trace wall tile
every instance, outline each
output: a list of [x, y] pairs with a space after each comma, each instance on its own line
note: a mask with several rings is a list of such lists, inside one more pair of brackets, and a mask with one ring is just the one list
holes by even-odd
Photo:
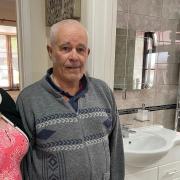
[[180, 19], [179, 17], [178, 21], [176, 35], [176, 41], [175, 41], [180, 47]]
[[[137, 32], [146, 32], [150, 31], [157, 32], [157, 37], [158, 42], [157, 51], [157, 61], [155, 67], [155, 84], [152, 89], [134, 90], [126, 90], [126, 100], [124, 91], [114, 91], [115, 99], [117, 103], [118, 109], [139, 108], [144, 103], [148, 106], [162, 105], [171, 104], [176, 104], [179, 72], [180, 52], [180, 0], [118, 0], [118, 6], [117, 27], [120, 27], [119, 35], [128, 37], [127, 46], [127, 63], [128, 65], [127, 70], [130, 70], [133, 63], [132, 60], [133, 53], [131, 52], [132, 48], [130, 43], [136, 38]], [[174, 124], [175, 115], [174, 114], [175, 110], [158, 110], [150, 113], [151, 117], [149, 122], [144, 123], [140, 123], [134, 120], [135, 114], [120, 115], [122, 116], [120, 118], [122, 123], [130, 123], [134, 127], [144, 126], [154, 124], [161, 124], [168, 128], [172, 128]], [[124, 55], [119, 50], [118, 56]], [[128, 15], [128, 7], [129, 9], [129, 18]], [[130, 48], [129, 53], [128, 51], [128, 47]], [[125, 79], [129, 80], [128, 77]]]
[[176, 44], [175, 55], [176, 59], [176, 63], [177, 61], [179, 64], [180, 60], [180, 43], [178, 44]]
[[179, 20], [173, 19], [170, 20], [163, 18], [161, 20], [161, 25], [160, 40], [158, 41], [164, 42], [166, 45], [166, 41], [167, 42], [175, 43], [176, 37], [176, 33], [178, 30], [178, 26]]
[[125, 36], [121, 36], [117, 35], [116, 38], [116, 45], [115, 62], [114, 79], [114, 86], [115, 88], [119, 88], [123, 89], [124, 85], [124, 82], [125, 72], [126, 74], [125, 69], [125, 61], [127, 57], [126, 56], [127, 47], [126, 46], [126, 41], [127, 37]]
[[172, 104], [176, 104], [177, 95], [177, 91], [178, 85], [159, 85], [159, 83], [156, 87], [155, 92], [155, 96], [153, 98], [154, 105], [159, 105]]
[[180, 53], [180, 51], [179, 51], [177, 46], [176, 48], [176, 44], [169, 44], [165, 45], [162, 45], [157, 47], [157, 63], [163, 63], [167, 64], [172, 63], [177, 63], [179, 62], [178, 53]]
[[[120, 29], [127, 30], [128, 20], [128, 13], [120, 12], [118, 10], [117, 15], [117, 22], [116, 27]], [[127, 35], [126, 33], [125, 35]]]
[[178, 0], [163, 0], [163, 4], [162, 15], [164, 18], [171, 19], [180, 19], [180, 1]]
[[160, 17], [161, 15], [162, 4], [162, 0], [129, 0], [129, 9], [130, 13], [141, 14], [151, 16]]
[[147, 106], [152, 106], [154, 104], [155, 88], [150, 88], [152, 89], [135, 90], [130, 90], [126, 92], [126, 99], [123, 99], [124, 96], [123, 95], [124, 92], [122, 91], [114, 91], [114, 94], [118, 109], [134, 108], [138, 108], [142, 106], [142, 104], [145, 104]]
[[161, 23], [160, 18], [158, 18], [147, 16], [140, 15], [134, 14], [130, 14], [129, 17], [129, 30], [144, 31], [159, 31], [161, 27]]
[[130, 128], [135, 128], [140, 127], [153, 125], [153, 116], [154, 112], [149, 112], [149, 114], [150, 120], [148, 121], [141, 122], [136, 120], [135, 117], [136, 117], [136, 113], [134, 114], [121, 115], [119, 116], [120, 122], [121, 124], [126, 125]]
[[135, 39], [131, 39], [130, 41], [128, 38], [127, 43], [127, 64], [126, 62], [127, 66], [134, 66], [134, 60], [135, 46]]
[[178, 85], [179, 68], [179, 65], [177, 64], [158, 64], [157, 71], [156, 69], [157, 73], [157, 81], [156, 83], [160, 85]]
[[165, 128], [174, 129], [175, 117], [175, 111], [174, 109], [171, 109], [167, 110], [163, 110], [154, 112], [155, 116], [154, 124], [159, 124], [164, 126]]
[[122, 29], [124, 28], [117, 28], [116, 31], [116, 36], [127, 36], [127, 29], [126, 28]]
[[119, 11], [128, 12], [128, 0], [118, 0], [117, 3], [117, 10]]

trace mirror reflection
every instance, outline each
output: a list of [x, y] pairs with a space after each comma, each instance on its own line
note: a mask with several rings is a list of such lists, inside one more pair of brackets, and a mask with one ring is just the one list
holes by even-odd
[[123, 30], [119, 28], [117, 29], [116, 40], [116, 47], [115, 68], [114, 89], [120, 90], [127, 89], [148, 89], [152, 87], [153, 87], [154, 81], [155, 68], [155, 64], [157, 57], [157, 32], [146, 32], [136, 31], [135, 34], [135, 38], [128, 38], [125, 36], [120, 36], [123, 32]]

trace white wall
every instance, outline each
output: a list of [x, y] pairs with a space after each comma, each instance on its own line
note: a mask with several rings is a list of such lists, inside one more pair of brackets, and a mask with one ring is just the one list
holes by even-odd
[[[95, 77], [103, 80], [107, 82], [110, 87], [113, 88], [114, 76], [115, 43], [116, 23], [117, 4], [117, 0], [110, 1], [108, 0], [101, 1], [99, 0], [81, 0], [81, 9], [82, 23], [87, 27], [89, 34], [89, 43], [91, 50], [91, 54], [89, 58], [88, 65], [88, 70], [89, 74]], [[18, 22], [20, 34], [21, 44], [20, 50], [22, 55], [21, 60], [22, 80], [21, 78], [22, 88], [36, 81], [43, 76], [45, 72], [49, 65], [48, 56], [46, 50], [46, 40], [45, 11], [45, 0], [17, 0], [18, 4], [18, 17], [20, 17]]]
[[47, 37], [46, 39], [45, 17], [45, 1], [43, 0], [17, 0], [18, 25], [19, 41], [20, 60], [21, 82], [21, 88], [23, 88], [32, 83], [40, 79], [45, 73], [48, 67], [48, 55], [46, 49]]
[[114, 71], [115, 51], [115, 47], [116, 27], [117, 5], [117, 0], [110, 1], [108, 0], [102, 0], [104, 1], [96, 0], [81, 0], [81, 20], [82, 22], [86, 27], [88, 31], [89, 35], [89, 45], [91, 49], [91, 52], [88, 63], [88, 71], [91, 76], [104, 80], [113, 90], [114, 78]]

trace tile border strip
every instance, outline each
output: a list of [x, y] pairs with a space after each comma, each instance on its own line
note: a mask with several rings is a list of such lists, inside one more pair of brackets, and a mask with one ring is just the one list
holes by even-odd
[[[153, 106], [146, 107], [145, 109], [151, 111], [168, 110], [166, 109], [176, 109], [176, 104], [169, 104], [167, 105]], [[142, 108], [140, 107], [138, 108], [134, 108], [124, 109], [118, 109], [118, 111], [119, 115], [130, 114], [137, 113], [139, 108], [140, 109]]]

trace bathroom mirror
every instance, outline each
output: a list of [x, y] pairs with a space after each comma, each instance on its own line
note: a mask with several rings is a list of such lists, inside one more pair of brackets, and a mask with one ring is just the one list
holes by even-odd
[[126, 33], [123, 29], [118, 28], [116, 32], [116, 45], [115, 62], [114, 85], [114, 89], [118, 90], [122, 90], [126, 89], [127, 90], [144, 89], [148, 89], [153, 87], [154, 78], [155, 70], [155, 64], [157, 56], [156, 50], [157, 46], [157, 33], [155, 32], [141, 32], [143, 31], [128, 32], [128, 36], [126, 35], [122, 35]]

